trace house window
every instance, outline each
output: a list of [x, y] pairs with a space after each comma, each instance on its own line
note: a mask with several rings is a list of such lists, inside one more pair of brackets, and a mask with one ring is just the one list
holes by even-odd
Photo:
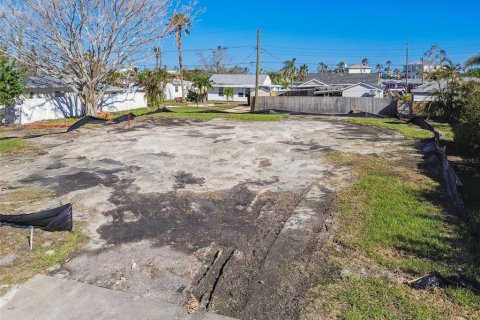
[[178, 93], [179, 91], [179, 86], [175, 86], [175, 93]]
[[244, 97], [244, 89], [242, 88], [238, 90], [238, 96], [240, 97]]
[[219, 87], [218, 91], [219, 89], [219, 96], [223, 96], [224, 94], [224, 88], [223, 87]]

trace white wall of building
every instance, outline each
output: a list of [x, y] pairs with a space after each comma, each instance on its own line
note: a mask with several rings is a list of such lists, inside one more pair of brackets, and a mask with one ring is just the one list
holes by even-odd
[[[373, 96], [378, 98], [383, 98], [383, 91], [370, 88], [366, 86], [358, 85], [345, 89], [342, 93], [342, 97], [371, 97]], [[375, 95], [372, 95], [372, 93], [375, 93]]]
[[413, 101], [416, 102], [428, 102], [435, 101], [435, 96], [430, 93], [424, 92], [422, 93], [413, 93]]
[[171, 82], [166, 85], [165, 90], [165, 99], [168, 100], [174, 100], [177, 98], [182, 98], [182, 91], [184, 92], [184, 96], [186, 99], [189, 90], [190, 90], [192, 86], [192, 82], [188, 81], [184, 81], [183, 89], [180, 83], [180, 81], [177, 82]]
[[370, 74], [372, 73], [372, 69], [370, 68], [366, 68], [360, 69], [362, 68], [347, 68], [348, 73], [351, 74]]
[[[82, 116], [83, 106], [78, 97], [70, 95], [63, 97], [24, 99], [13, 106], [6, 108], [6, 116], [5, 118], [8, 123], [22, 124], [26, 124], [40, 121]], [[143, 92], [130, 91], [121, 94], [107, 95], [101, 107], [102, 111], [115, 112], [142, 108], [147, 106], [146, 100]]]
[[[228, 97], [228, 101], [241, 102], [248, 102], [248, 97], [250, 93], [255, 90], [252, 88], [232, 88], [234, 93], [233, 99], [232, 97]], [[227, 101], [227, 97], [223, 94], [222, 93], [226, 87], [213, 87], [213, 88], [209, 90], [208, 96], [208, 100], [211, 101]]]

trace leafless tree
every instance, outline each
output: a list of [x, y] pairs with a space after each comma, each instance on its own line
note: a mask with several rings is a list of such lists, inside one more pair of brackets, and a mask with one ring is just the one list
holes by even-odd
[[175, 0], [1, 0], [0, 5], [0, 24], [3, 29], [0, 33], [0, 44], [7, 48], [8, 53], [24, 63], [29, 64], [39, 72], [62, 79], [78, 94], [84, 106], [86, 115], [94, 115], [99, 111], [106, 88], [105, 82], [111, 74], [127, 66], [131, 66], [139, 57], [140, 52], [145, 52], [152, 43], [165, 37], [173, 31], [167, 22], [169, 16], [179, 12], [189, 14], [193, 9], [194, 3], [182, 6]]

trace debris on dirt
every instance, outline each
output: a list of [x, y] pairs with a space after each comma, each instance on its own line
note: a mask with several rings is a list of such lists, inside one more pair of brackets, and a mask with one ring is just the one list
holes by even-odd
[[99, 118], [104, 119], [110, 121], [112, 120], [112, 115], [108, 112], [102, 111], [104, 112], [100, 112], [97, 114], [97, 118]]
[[72, 205], [68, 204], [57, 208], [38, 212], [24, 215], [0, 215], [0, 224], [4, 224], [16, 227], [26, 227], [31, 226], [38, 227], [46, 231], [52, 232], [57, 231], [72, 231]]
[[185, 185], [190, 184], [194, 184], [203, 185], [205, 182], [205, 178], [201, 177], [194, 177], [191, 173], [187, 173], [183, 171], [178, 171], [174, 176], [176, 183], [175, 187], [176, 189], [180, 189], [185, 188]]
[[119, 123], [128, 121], [129, 119], [132, 120], [136, 118], [135, 114], [134, 114], [130, 112], [130, 113], [118, 117], [113, 119], [112, 121], [117, 124]]
[[261, 159], [259, 165], [260, 168], [264, 168], [272, 166], [271, 162], [267, 159]]
[[459, 287], [464, 288], [470, 290], [476, 294], [480, 294], [480, 284], [476, 283], [476, 281], [466, 278], [460, 275], [457, 275], [446, 277], [441, 276], [438, 272], [433, 272], [428, 275], [417, 279], [415, 279], [406, 283], [411, 286], [411, 287], [418, 290], [432, 288]]
[[186, 305], [187, 313], [190, 314], [196, 313], [199, 309], [199, 303], [198, 301], [193, 294], [190, 294], [189, 298]]
[[102, 124], [107, 122], [108, 120], [101, 118], [90, 116], [86, 116], [75, 123], [67, 129], [67, 133], [78, 129], [88, 124]]
[[17, 257], [17, 255], [15, 254], [11, 254], [7, 255], [2, 258], [0, 258], [0, 266], [8, 266], [12, 264]]

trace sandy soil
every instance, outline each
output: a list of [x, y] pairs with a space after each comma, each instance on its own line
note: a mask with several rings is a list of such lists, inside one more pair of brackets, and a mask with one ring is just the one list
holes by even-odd
[[73, 202], [75, 220], [87, 221], [91, 242], [83, 253], [65, 264], [51, 270], [51, 274], [103, 287], [180, 304], [186, 301], [188, 294], [193, 293], [204, 309], [243, 319], [297, 319], [301, 312], [304, 294], [315, 276], [311, 265], [312, 259], [321, 259], [322, 244], [330, 238], [329, 227], [334, 217], [329, 209], [337, 191], [350, 182], [348, 169], [340, 170], [327, 162], [324, 154], [334, 150], [362, 154], [380, 154], [391, 159], [399, 159], [405, 154], [417, 154], [411, 143], [395, 133], [341, 122], [310, 117], [290, 117], [280, 122], [238, 122], [223, 120], [201, 122], [167, 119], [149, 119], [136, 123], [129, 130], [119, 125], [80, 130], [74, 133], [38, 137], [33, 141], [42, 145], [46, 153], [27, 160], [10, 158], [0, 159], [0, 165], [5, 169], [1, 179], [14, 187], [33, 186], [56, 192], [57, 197], [52, 200], [35, 203], [35, 208], [18, 206], [15, 210], [22, 212], [51, 207], [62, 203]]

